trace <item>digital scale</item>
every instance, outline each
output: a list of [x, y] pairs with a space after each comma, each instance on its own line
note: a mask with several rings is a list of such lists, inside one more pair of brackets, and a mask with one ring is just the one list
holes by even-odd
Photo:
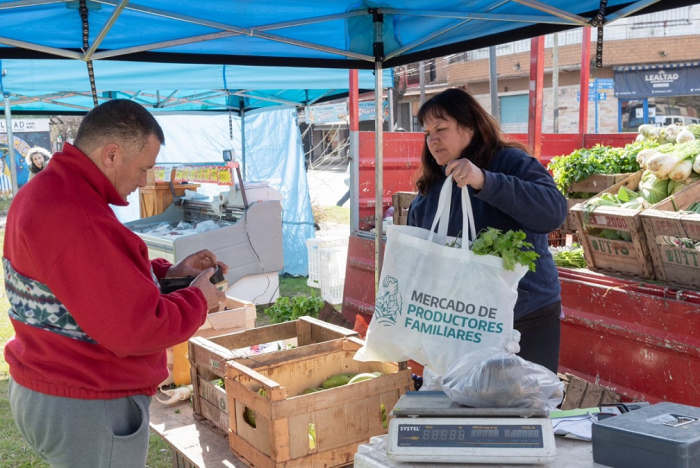
[[386, 442], [387, 459], [398, 462], [429, 463], [434, 465], [439, 463], [526, 464], [540, 464], [552, 462], [557, 453], [551, 421], [544, 411], [518, 408], [469, 408], [454, 402], [442, 392], [409, 392], [400, 398], [393, 410]]

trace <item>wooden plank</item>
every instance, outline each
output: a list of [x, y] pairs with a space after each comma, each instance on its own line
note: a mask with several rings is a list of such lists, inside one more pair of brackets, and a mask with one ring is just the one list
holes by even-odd
[[296, 337], [297, 326], [295, 321], [292, 321], [279, 324], [265, 326], [213, 338], [211, 341], [222, 347], [230, 350], [234, 349], [247, 348], [252, 346]]
[[205, 400], [200, 400], [200, 412], [201, 416], [211, 423], [215, 427], [219, 428], [224, 433], [228, 432], [229, 424], [229, 417], [228, 413], [221, 410], [210, 402]]
[[582, 408], [586, 408], [595, 407], [599, 406], [602, 399], [604, 393], [604, 389], [602, 387], [589, 383], [586, 388], [586, 391], [580, 404]]
[[587, 387], [587, 382], [577, 377], [567, 373], [569, 380], [564, 400], [561, 406], [562, 410], [581, 408], [581, 403]]
[[328, 341], [285, 350], [285, 353], [278, 352], [274, 352], [235, 359], [236, 362], [251, 369], [256, 369], [282, 363], [289, 364], [300, 360], [304, 360], [319, 354], [336, 351], [342, 349], [342, 341], [336, 340], [332, 341]]
[[594, 174], [583, 180], [572, 184], [569, 190], [572, 193], [599, 193], [620, 182], [626, 178], [631, 174], [628, 173], [624, 174]]
[[199, 468], [222, 466], [241, 468], [248, 466], [236, 457], [230, 450], [227, 438], [222, 437], [193, 418], [192, 410], [188, 402], [182, 402], [169, 406], [164, 405], [154, 398], [150, 407], [150, 429], [163, 438], [170, 446], [174, 455], [173, 460], [178, 460], [179, 466]]

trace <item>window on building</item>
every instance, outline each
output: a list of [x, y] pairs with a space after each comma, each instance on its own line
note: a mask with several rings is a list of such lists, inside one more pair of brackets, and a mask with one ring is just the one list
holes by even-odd
[[523, 95], [503, 96], [499, 98], [500, 120], [503, 132], [508, 133], [522, 133], [527, 131], [528, 117], [528, 94], [521, 94]]

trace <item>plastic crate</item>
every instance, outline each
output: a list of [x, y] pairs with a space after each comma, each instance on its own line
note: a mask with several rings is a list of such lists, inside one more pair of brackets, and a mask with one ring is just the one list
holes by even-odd
[[321, 237], [319, 238], [311, 238], [306, 240], [306, 244], [308, 252], [309, 276], [306, 284], [310, 287], [320, 288], [321, 264], [320, 250], [324, 248], [337, 247], [345, 247], [347, 252], [348, 238], [332, 237], [325, 238]]
[[343, 300], [347, 255], [347, 247], [331, 247], [320, 249], [321, 265], [321, 275], [319, 280], [322, 298], [331, 304], [341, 304]]

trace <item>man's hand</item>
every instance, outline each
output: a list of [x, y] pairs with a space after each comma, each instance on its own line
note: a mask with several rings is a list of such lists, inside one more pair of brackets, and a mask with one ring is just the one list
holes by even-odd
[[213, 252], [205, 249], [190, 255], [170, 267], [165, 277], [176, 277], [197, 276], [205, 270], [209, 268], [213, 268], [218, 264], [221, 268], [222, 273], [225, 274], [228, 272], [228, 266], [222, 262], [217, 261], [216, 256]]
[[217, 287], [210, 282], [210, 278], [214, 274], [215, 270], [212, 266], [200, 273], [190, 284], [190, 286], [199, 288], [202, 292], [207, 302], [207, 309], [210, 310], [220, 305], [218, 304], [225, 302], [226, 298], [225, 293], [217, 288]]

